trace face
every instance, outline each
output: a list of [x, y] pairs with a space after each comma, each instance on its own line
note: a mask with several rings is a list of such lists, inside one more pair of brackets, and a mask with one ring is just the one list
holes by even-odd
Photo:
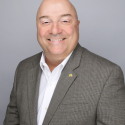
[[[76, 46], [78, 42], [79, 36], [79, 22], [77, 19], [76, 14], [72, 6], [64, 0], [64, 1], [61, 0], [61, 2], [44, 2], [40, 7], [38, 11], [37, 20], [37, 38], [39, 43], [43, 49], [45, 53], [46, 57], [47, 55], [52, 56], [58, 56], [64, 58], [71, 52], [73, 51]], [[50, 0], [52, 1], [54, 0]]]

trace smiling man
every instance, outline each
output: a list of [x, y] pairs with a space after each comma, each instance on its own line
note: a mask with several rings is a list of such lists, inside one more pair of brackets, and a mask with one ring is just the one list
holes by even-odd
[[78, 42], [79, 34], [79, 21], [77, 17], [77, 14], [74, 7], [73, 6], [68, 0], [51, 0], [53, 1], [48, 0], [44, 0], [41, 5], [38, 11], [37, 16], [37, 35], [38, 41], [45, 53], [45, 56], [46, 62], [48, 65], [51, 71], [58, 65], [73, 51], [76, 46]]
[[11, 94], [10, 98], [10, 102], [7, 108], [6, 116], [4, 121], [4, 125], [125, 125], [125, 88], [123, 74], [121, 68], [115, 64], [97, 55], [92, 53], [79, 45], [79, 25], [80, 21], [78, 19], [77, 13], [73, 5], [67, 0], [43, 0], [38, 10], [36, 19], [37, 31], [37, 38], [39, 43], [43, 50], [43, 52], [28, 58], [20, 62], [16, 70], [13, 88]]

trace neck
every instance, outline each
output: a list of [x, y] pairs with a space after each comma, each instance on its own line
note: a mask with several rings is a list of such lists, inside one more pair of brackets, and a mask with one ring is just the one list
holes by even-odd
[[45, 55], [45, 61], [49, 68], [51, 72], [55, 69], [54, 68], [58, 66], [65, 58], [61, 58], [56, 56], [57, 57], [49, 56], [49, 57]]

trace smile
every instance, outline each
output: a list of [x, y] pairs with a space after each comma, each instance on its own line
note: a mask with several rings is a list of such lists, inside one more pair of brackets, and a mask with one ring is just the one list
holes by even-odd
[[65, 39], [65, 38], [61, 39], [49, 39], [47, 40], [55, 42], [62, 41]]

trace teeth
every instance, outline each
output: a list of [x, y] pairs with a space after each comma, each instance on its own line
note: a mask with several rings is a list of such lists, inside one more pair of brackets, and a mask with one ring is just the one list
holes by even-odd
[[64, 39], [50, 39], [50, 41], [62, 41]]

